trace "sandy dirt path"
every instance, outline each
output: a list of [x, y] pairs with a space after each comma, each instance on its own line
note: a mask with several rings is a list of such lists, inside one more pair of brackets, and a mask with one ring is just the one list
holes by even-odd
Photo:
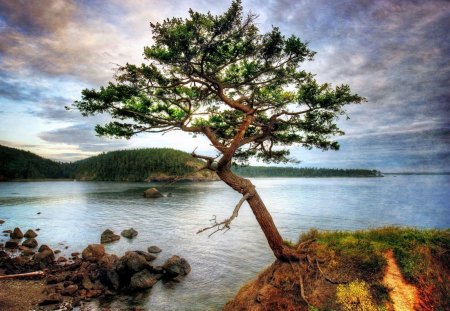
[[406, 282], [401, 273], [393, 254], [392, 250], [385, 253], [385, 257], [387, 261], [387, 266], [385, 275], [383, 281], [385, 285], [392, 289], [390, 295], [393, 305], [395, 311], [415, 311], [415, 305], [418, 300], [418, 295], [416, 287]]

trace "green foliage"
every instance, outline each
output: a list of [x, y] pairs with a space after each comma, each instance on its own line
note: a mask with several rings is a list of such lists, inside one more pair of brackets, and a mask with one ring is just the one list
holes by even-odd
[[375, 170], [357, 169], [335, 169], [313, 168], [278, 167], [272, 166], [233, 166], [232, 170], [237, 174], [244, 177], [376, 177], [381, 176], [380, 172]]
[[346, 84], [332, 88], [330, 84], [319, 84], [314, 80], [314, 76], [301, 68], [303, 61], [312, 60], [315, 53], [308, 48], [307, 44], [295, 36], [284, 36], [276, 26], [266, 33], [259, 33], [255, 15], [245, 14], [240, 0], [235, 0], [224, 14], [216, 16], [209, 13], [204, 14], [190, 10], [188, 19], [172, 18], [151, 25], [154, 44], [144, 48], [146, 62], [140, 65], [126, 64], [118, 69], [114, 82], [97, 90], [83, 90], [81, 99], [72, 105], [84, 115], [109, 114], [113, 119], [110, 123], [96, 126], [97, 134], [128, 138], [140, 132], [163, 132], [178, 129], [192, 133], [206, 135], [218, 152], [243, 162], [254, 156], [265, 162], [285, 162], [290, 160], [288, 146], [296, 144], [307, 148], [338, 149], [340, 144], [332, 140], [334, 136], [344, 134], [336, 125], [336, 120], [345, 113], [344, 105], [364, 102], [364, 98], [352, 93]]
[[143, 181], [155, 179], [180, 177], [192, 172], [202, 166], [203, 162], [198, 160], [193, 160], [189, 153], [167, 148], [153, 148], [147, 149], [126, 150], [103, 153], [97, 156], [76, 162], [75, 178], [82, 180], [122, 181]]
[[42, 158], [30, 152], [4, 146], [0, 146], [0, 180], [25, 179], [50, 178], [69, 178], [72, 174], [73, 169], [71, 165], [66, 163], [60, 163]]

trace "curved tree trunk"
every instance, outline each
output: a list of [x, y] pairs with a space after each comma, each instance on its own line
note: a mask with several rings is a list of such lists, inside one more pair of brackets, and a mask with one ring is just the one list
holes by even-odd
[[247, 179], [238, 176], [231, 172], [229, 166], [217, 169], [218, 176], [228, 185], [236, 191], [244, 195], [248, 193], [251, 195], [247, 200], [247, 201], [253, 212], [276, 258], [283, 260], [285, 256], [283, 251], [285, 248], [283, 244], [283, 240], [276, 227], [271, 216], [262, 200], [256, 191], [254, 185]]

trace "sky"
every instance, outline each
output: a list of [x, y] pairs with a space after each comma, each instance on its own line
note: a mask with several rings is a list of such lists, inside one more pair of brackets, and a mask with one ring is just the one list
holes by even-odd
[[[257, 23], [263, 33], [276, 26], [287, 36], [293, 34], [308, 42], [311, 49], [317, 52], [314, 61], [303, 64], [305, 69], [315, 74], [318, 82], [329, 82], [334, 85], [349, 84], [353, 91], [366, 98], [368, 103], [348, 107], [349, 120], [340, 120], [339, 125], [347, 134], [337, 138], [341, 146], [339, 151], [306, 150], [299, 147], [291, 147], [291, 155], [304, 167], [353, 168], [377, 169], [386, 172], [450, 172], [450, 2], [441, 0], [406, 1], [402, 0], [338, 0], [243, 0], [244, 10], [258, 15]], [[178, 0], [173, 1], [109, 0], [0, 0], [0, 144], [31, 151], [44, 157], [60, 161], [73, 161], [110, 150], [155, 147], [171, 147], [190, 152], [198, 145], [198, 153], [212, 154], [212, 149], [204, 138], [194, 138], [182, 132], [172, 132], [163, 136], [158, 134], [144, 134], [125, 140], [100, 138], [95, 135], [94, 125], [105, 121], [106, 116], [83, 118], [78, 111], [66, 111], [64, 107], [79, 99], [83, 89], [100, 87], [110, 81], [118, 64], [143, 62], [143, 48], [152, 44], [152, 36], [149, 24], [173, 17], [187, 17], [189, 8], [198, 11], [219, 14], [226, 10], [231, 1]]]

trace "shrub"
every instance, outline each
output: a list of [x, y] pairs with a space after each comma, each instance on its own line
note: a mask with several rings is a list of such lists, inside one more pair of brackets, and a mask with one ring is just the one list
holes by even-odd
[[372, 302], [372, 298], [369, 290], [369, 286], [363, 281], [354, 281], [350, 283], [345, 285], [342, 284], [337, 286], [336, 293], [336, 300], [341, 306], [343, 311], [376, 311], [377, 309]]

